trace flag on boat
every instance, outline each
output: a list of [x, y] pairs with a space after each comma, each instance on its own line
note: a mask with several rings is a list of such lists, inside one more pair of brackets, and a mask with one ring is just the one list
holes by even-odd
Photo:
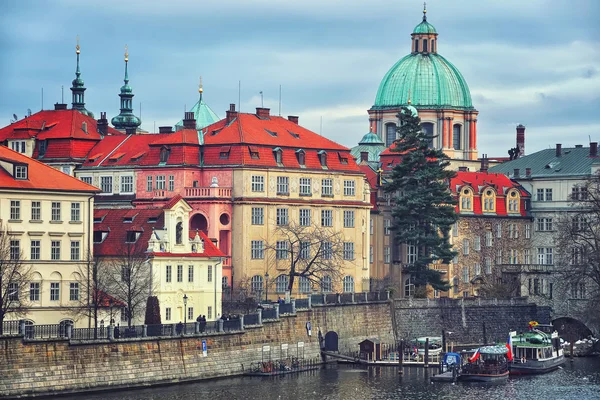
[[480, 356], [480, 349], [478, 348], [472, 356], [468, 358], [468, 361], [471, 363], [475, 362]]
[[512, 336], [509, 334], [508, 340], [506, 346], [508, 350], [507, 353], [507, 357], [509, 361], [512, 361], [513, 359], [512, 340]]

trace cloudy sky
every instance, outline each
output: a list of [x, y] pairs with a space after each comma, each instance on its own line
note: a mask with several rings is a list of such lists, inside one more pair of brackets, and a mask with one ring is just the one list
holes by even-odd
[[[168, 0], [2, 0], [0, 4], [0, 126], [8, 124], [13, 113], [22, 118], [30, 108], [34, 113], [40, 109], [44, 89], [44, 109], [61, 100], [61, 86], [65, 86], [65, 103], [71, 103], [69, 88], [75, 72], [75, 37], [80, 35], [82, 76], [86, 85], [86, 107], [97, 115], [105, 110], [110, 118], [119, 112], [118, 90], [122, 84], [124, 44], [130, 47], [130, 82], [135, 92], [134, 107], [138, 116], [141, 102], [143, 128], [152, 132], [155, 126], [174, 125], [197, 100], [198, 77], [203, 76], [205, 100], [221, 118], [230, 103], [238, 103], [238, 84], [241, 80], [241, 110], [248, 113], [261, 104], [259, 92], [264, 91], [264, 105], [277, 114], [279, 89], [282, 85], [282, 115], [299, 115], [301, 124], [319, 133], [322, 117], [322, 134], [345, 145], [353, 147], [368, 130], [367, 110], [373, 103], [380, 80], [390, 67], [410, 51], [410, 33], [422, 18], [422, 1], [413, 0]], [[470, 85], [474, 105], [479, 111], [478, 152], [501, 156], [515, 143], [515, 127], [519, 122], [527, 126], [526, 153], [560, 143], [567, 146], [600, 139], [600, 0], [429, 0], [428, 19], [439, 32], [439, 52], [458, 67]]]

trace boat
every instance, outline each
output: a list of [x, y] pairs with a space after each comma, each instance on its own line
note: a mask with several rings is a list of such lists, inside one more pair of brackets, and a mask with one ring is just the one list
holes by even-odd
[[474, 350], [466, 351], [461, 354], [462, 364], [458, 378], [459, 381], [470, 382], [495, 382], [507, 380], [509, 374], [507, 358], [508, 348], [505, 346], [483, 346]]
[[442, 337], [419, 337], [414, 340], [413, 344], [416, 348], [419, 355], [424, 357], [425, 353], [425, 347], [428, 339], [428, 348], [429, 348], [428, 352], [429, 356], [441, 354], [442, 350]]
[[557, 369], [565, 363], [565, 359], [558, 334], [558, 332], [554, 331], [552, 325], [530, 324], [529, 331], [517, 334], [516, 332], [510, 332], [509, 337], [513, 352], [513, 361], [509, 363], [509, 370], [511, 375], [517, 375], [540, 374], [550, 372]]

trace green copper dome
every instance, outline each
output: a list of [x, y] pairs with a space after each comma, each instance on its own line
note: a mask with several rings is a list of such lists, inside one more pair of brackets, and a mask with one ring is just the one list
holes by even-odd
[[365, 134], [359, 143], [359, 145], [365, 145], [363, 144], [369, 145], [371, 144], [376, 145], [380, 144], [381, 145], [385, 145], [384, 141], [371, 131], [369, 133]]
[[415, 108], [466, 109], [473, 109], [470, 92], [467, 83], [456, 67], [438, 53], [414, 53], [404, 57], [389, 70], [381, 82], [378, 90], [373, 109], [393, 108], [408, 104], [409, 98]]
[[350, 152], [357, 159], [359, 163], [361, 158], [361, 153], [365, 152], [368, 153], [368, 163], [377, 163], [379, 160], [379, 156], [386, 148], [385, 143], [374, 133], [371, 130], [369, 133], [365, 134], [357, 146], [353, 147]]
[[415, 34], [437, 34], [435, 27], [424, 19], [423, 21], [416, 26], [413, 32]]

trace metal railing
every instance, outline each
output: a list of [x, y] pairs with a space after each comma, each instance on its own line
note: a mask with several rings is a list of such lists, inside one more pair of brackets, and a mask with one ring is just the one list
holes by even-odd
[[108, 327], [99, 327], [97, 328], [72, 328], [71, 339], [76, 340], [87, 340], [108, 339]]
[[242, 320], [239, 318], [233, 318], [235, 319], [224, 320], [223, 323], [223, 331], [227, 332], [236, 331], [241, 331], [242, 329]]
[[296, 309], [309, 309], [309, 299], [307, 298], [303, 299], [296, 299], [295, 303], [296, 305]]
[[279, 313], [280, 315], [285, 314], [294, 314], [294, 309], [292, 304], [290, 303], [282, 303], [280, 304], [279, 305]]
[[56, 324], [46, 324], [42, 325], [26, 325], [24, 337], [27, 339], [44, 339], [67, 338], [67, 329], [66, 325]]
[[245, 326], [250, 325], [260, 325], [260, 318], [258, 313], [254, 313], [256, 314], [248, 314], [244, 316], [244, 324]]
[[312, 295], [311, 296], [311, 305], [323, 305], [325, 302], [325, 295], [321, 294], [314, 294]]
[[273, 308], [266, 308], [262, 310], [262, 318], [263, 320], [272, 319], [277, 319], [277, 310], [276, 310]]

